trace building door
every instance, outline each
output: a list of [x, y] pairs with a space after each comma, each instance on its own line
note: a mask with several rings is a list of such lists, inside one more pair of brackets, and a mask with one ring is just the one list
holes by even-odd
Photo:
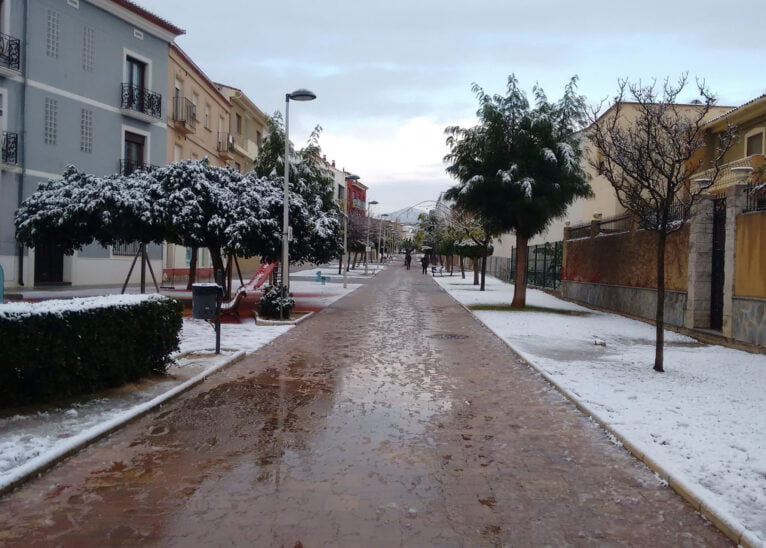
[[35, 248], [35, 260], [34, 281], [35, 285], [63, 284], [63, 268], [64, 254], [59, 246], [40, 243]]
[[713, 201], [713, 227], [711, 285], [711, 306], [710, 311], [711, 315], [710, 324], [711, 329], [721, 330], [723, 322], [724, 280], [725, 248], [726, 231], [725, 227], [726, 223], [726, 201], [724, 197]]

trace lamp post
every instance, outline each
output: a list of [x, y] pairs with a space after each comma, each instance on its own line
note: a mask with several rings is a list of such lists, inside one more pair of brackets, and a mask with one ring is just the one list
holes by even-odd
[[381, 214], [379, 220], [379, 231], [378, 254], [378, 264], [380, 265], [382, 262], [382, 252], [381, 254], [382, 246], [382, 227], [383, 223], [382, 218], [384, 217], [388, 217], [388, 214]]
[[377, 201], [368, 201], [367, 204], [367, 234], [365, 244], [365, 270], [364, 274], [367, 275], [368, 273], [368, 253], [370, 233], [370, 206], [379, 204]]
[[282, 249], [282, 285], [283, 297], [286, 297], [289, 290], [289, 238], [290, 234], [289, 225], [289, 102], [291, 99], [295, 101], [310, 101], [315, 99], [316, 95], [312, 92], [306, 89], [301, 88], [285, 95], [285, 141], [284, 164], [284, 181], [283, 214]]

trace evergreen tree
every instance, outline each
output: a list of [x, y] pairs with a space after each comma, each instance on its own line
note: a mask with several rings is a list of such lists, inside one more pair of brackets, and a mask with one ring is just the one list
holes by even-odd
[[579, 134], [585, 115], [584, 98], [576, 94], [576, 76], [570, 80], [561, 99], [551, 103], [538, 85], [534, 87], [535, 107], [531, 105], [512, 74], [508, 79], [505, 96], [487, 94], [475, 83], [472, 88], [479, 101], [478, 124], [470, 129], [452, 125], [445, 130], [449, 152], [445, 158], [448, 173], [459, 182], [444, 195], [454, 202], [457, 209], [470, 213], [490, 238], [512, 231], [516, 234], [517, 262], [513, 307], [524, 307], [526, 296], [527, 245], [529, 239], [544, 231], [553, 219], [560, 218], [574, 199], [590, 195], [590, 189], [580, 164]]

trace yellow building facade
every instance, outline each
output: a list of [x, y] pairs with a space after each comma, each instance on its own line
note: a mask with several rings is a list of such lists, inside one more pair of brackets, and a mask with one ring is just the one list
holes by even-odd
[[232, 141], [232, 166], [241, 172], [245, 173], [252, 170], [254, 160], [260, 151], [262, 140], [267, 130], [267, 117], [241, 89], [218, 83], [216, 86], [218, 91], [229, 101], [230, 107], [229, 130]]

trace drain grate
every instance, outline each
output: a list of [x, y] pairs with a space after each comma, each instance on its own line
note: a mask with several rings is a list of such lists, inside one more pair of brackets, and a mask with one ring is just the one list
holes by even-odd
[[440, 333], [438, 334], [429, 335], [428, 338], [445, 340], [452, 339], [465, 339], [469, 337], [463, 334], [449, 333]]

